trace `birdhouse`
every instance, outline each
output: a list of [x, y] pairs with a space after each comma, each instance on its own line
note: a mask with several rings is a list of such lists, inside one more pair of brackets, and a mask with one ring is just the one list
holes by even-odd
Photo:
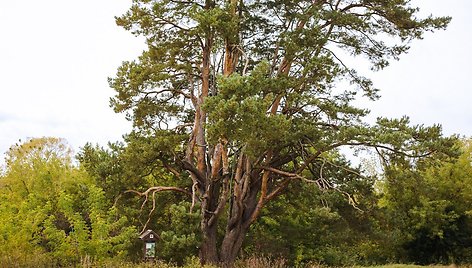
[[148, 229], [139, 236], [140, 239], [144, 242], [143, 249], [144, 259], [151, 260], [155, 258], [156, 256], [156, 243], [159, 237], [158, 236], [155, 232], [149, 229]]

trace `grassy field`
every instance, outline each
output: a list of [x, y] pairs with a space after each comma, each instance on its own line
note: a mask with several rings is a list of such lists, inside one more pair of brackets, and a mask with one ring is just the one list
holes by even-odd
[[[86, 268], [98, 267], [115, 268], [113, 267], [134, 268], [182, 268], [201, 268], [200, 264], [197, 258], [188, 261], [186, 265], [182, 266], [177, 266], [163, 262], [134, 264], [130, 263], [115, 263], [111, 262], [107, 263], [102, 263], [98, 265], [85, 265], [81, 267], [88, 267]], [[273, 260], [257, 257], [259, 258], [251, 258], [240, 260], [235, 264], [235, 268], [293, 268], [287, 265], [285, 261], [279, 259]], [[472, 268], [472, 265], [459, 266], [453, 265], [434, 265], [424, 266], [408, 264], [389, 264], [389, 265], [367, 266], [369, 267], [359, 266], [344, 267], [347, 268], [424, 268], [456, 268], [461, 267]], [[317, 264], [310, 264], [302, 268], [330, 268], [329, 266]], [[219, 267], [207, 265], [202, 268], [217, 268]], [[303, 267], [296, 267], [301, 268]]]
[[[265, 259], [257, 258], [259, 259], [250, 259], [242, 261], [237, 262], [234, 268], [291, 268], [282, 260], [278, 260], [272, 261]], [[115, 262], [115, 264], [110, 263], [105, 266], [83, 266], [86, 267], [105, 267], [110, 268], [114, 267], [135, 268], [149, 268], [153, 267], [164, 268], [177, 268], [180, 266], [175, 266], [170, 264], [157, 262], [159, 263], [137, 264], [125, 264], [121, 263], [118, 267]], [[433, 265], [425, 266], [406, 264], [390, 264], [388, 265], [371, 266], [367, 267], [360, 266], [346, 267], [347, 268], [424, 268], [459, 268], [455, 265], [444, 266], [446, 265]], [[198, 261], [195, 261], [179, 267], [186, 268], [199, 268], [201, 267]], [[306, 268], [329, 268], [329, 267], [317, 264], [313, 264], [311, 265], [307, 265]], [[218, 268], [215, 266], [211, 266], [207, 265], [202, 268]], [[467, 265], [465, 266], [458, 266], [468, 268], [472, 267], [472, 265]]]
[[[198, 268], [202, 267], [197, 257], [187, 260], [186, 265], [180, 266], [162, 261], [143, 263], [138, 263], [124, 262], [120, 260], [113, 260], [95, 261], [85, 258], [78, 264], [68, 266], [63, 264], [57, 264], [50, 260], [46, 259], [38, 258], [38, 256], [31, 256], [28, 258], [11, 258], [11, 256], [0, 256], [0, 267], [10, 267], [14, 268], [33, 267], [37, 268], [56, 267], [94, 268], [178, 268]], [[235, 268], [292, 268], [282, 259], [272, 259], [264, 257], [250, 257], [243, 260], [238, 260], [235, 264]], [[472, 265], [463, 265], [459, 266], [453, 265], [433, 265], [425, 266], [406, 264], [388, 264], [390, 265], [368, 266], [350, 266], [345, 268], [420, 268], [424, 267], [429, 268], [457, 268], [459, 267], [472, 268]], [[331, 267], [315, 263], [313, 264], [309, 264], [303, 267], [295, 267], [298, 268], [329, 268]], [[207, 265], [202, 268], [217, 268], [219, 267]]]

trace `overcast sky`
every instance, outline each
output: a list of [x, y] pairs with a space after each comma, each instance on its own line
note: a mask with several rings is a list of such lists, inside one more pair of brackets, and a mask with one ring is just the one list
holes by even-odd
[[[109, 141], [120, 140], [122, 135], [130, 131], [131, 127], [122, 114], [115, 114], [109, 106], [109, 99], [114, 93], [108, 86], [107, 78], [114, 75], [116, 69], [122, 61], [134, 59], [144, 48], [142, 41], [115, 25], [114, 17], [125, 12], [131, 4], [131, 0], [88, 0], [76, 1], [54, 0], [0, 1], [0, 155], [20, 139], [24, 140], [29, 137], [51, 136], [65, 138], [76, 150], [87, 142], [98, 143], [104, 145]], [[372, 111], [372, 116], [398, 117], [409, 114], [413, 123], [442, 124], [446, 135], [455, 134], [472, 136], [472, 87], [470, 81], [472, 74], [470, 65], [472, 61], [472, 17], [469, 13], [472, 8], [472, 0], [441, 1], [437, 0], [415, 0], [416, 4], [421, 7], [422, 14], [447, 15], [454, 17], [448, 30], [426, 35], [424, 40], [414, 42], [409, 53], [386, 69], [373, 75], [374, 81], [381, 90], [382, 99], [378, 102], [366, 104]]]

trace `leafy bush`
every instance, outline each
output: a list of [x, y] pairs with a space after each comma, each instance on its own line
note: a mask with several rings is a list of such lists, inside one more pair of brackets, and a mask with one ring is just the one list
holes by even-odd
[[29, 259], [33, 258], [38, 266], [59, 264], [63, 266], [78, 264], [82, 258], [89, 257], [96, 260], [114, 257], [125, 257], [133, 237], [137, 235], [135, 228], [129, 225], [126, 217], [119, 215], [114, 207], [108, 205], [103, 189], [95, 185], [92, 179], [82, 170], [72, 165], [70, 151], [63, 144], [63, 140], [50, 138], [32, 139], [24, 144], [14, 146], [7, 154], [7, 163], [6, 172], [0, 179], [0, 255], [4, 263], [19, 265], [28, 267]]

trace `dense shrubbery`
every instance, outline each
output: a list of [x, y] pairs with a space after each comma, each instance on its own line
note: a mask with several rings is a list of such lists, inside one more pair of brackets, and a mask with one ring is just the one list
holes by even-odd
[[108, 258], [123, 258], [127, 257], [131, 242], [136, 234], [136, 228], [130, 224], [126, 216], [118, 213], [117, 209], [109, 204], [105, 198], [105, 191], [96, 185], [89, 175], [83, 170], [73, 165], [69, 149], [62, 140], [51, 138], [32, 139], [23, 144], [12, 147], [7, 154], [5, 172], [0, 181], [0, 255], [7, 261], [13, 263], [33, 257], [39, 262], [54, 263], [65, 265], [77, 263], [83, 258], [87, 256], [98, 260]]

